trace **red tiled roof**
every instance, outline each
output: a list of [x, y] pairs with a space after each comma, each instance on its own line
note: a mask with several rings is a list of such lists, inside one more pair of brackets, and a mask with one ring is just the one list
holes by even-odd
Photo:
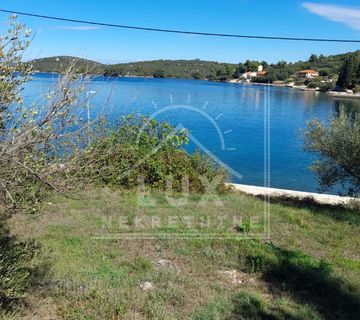
[[267, 73], [267, 71], [259, 71], [258, 70], [257, 75], [266, 75]]
[[307, 73], [305, 74], [310, 73], [319, 73], [317, 71], [313, 70], [304, 70], [302, 71], [297, 72], [300, 73]]

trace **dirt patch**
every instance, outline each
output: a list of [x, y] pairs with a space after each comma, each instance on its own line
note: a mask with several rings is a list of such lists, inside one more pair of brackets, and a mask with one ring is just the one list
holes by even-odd
[[21, 319], [26, 320], [36, 320], [40, 319], [45, 320], [56, 320], [61, 318], [57, 314], [57, 306], [51, 297], [40, 297], [36, 295], [32, 296], [29, 296], [27, 303], [29, 307], [28, 308], [25, 314], [22, 315]]
[[222, 276], [222, 278], [226, 280], [226, 282], [230, 283], [234, 285], [241, 285], [255, 283], [255, 278], [251, 277], [250, 275], [240, 271], [235, 270], [223, 271], [222, 272], [221, 270], [217, 272]]
[[161, 258], [153, 262], [156, 267], [159, 268], [165, 268], [178, 272], [182, 271], [181, 270], [173, 261], [164, 259]]

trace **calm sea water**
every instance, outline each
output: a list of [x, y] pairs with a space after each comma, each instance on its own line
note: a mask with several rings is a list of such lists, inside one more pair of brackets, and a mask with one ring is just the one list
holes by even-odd
[[[286, 88], [187, 80], [128, 78], [111, 78], [97, 77], [87, 83], [87, 91], [97, 91], [90, 99], [92, 117], [101, 112], [106, 112], [114, 119], [122, 114], [137, 113], [153, 116], [157, 119], [167, 121], [176, 126], [182, 126], [188, 129], [192, 138], [187, 150], [192, 151], [197, 148], [206, 150], [233, 171], [232, 180], [238, 183], [260, 186], [264, 186], [264, 146], [265, 106], [269, 106], [270, 132], [270, 183], [272, 187], [306, 191], [318, 191], [318, 185], [314, 175], [308, 168], [316, 156], [304, 151], [301, 129], [305, 128], [307, 122], [315, 117], [325, 121], [330, 115], [336, 115], [340, 105], [350, 108], [360, 109], [360, 101], [344, 100], [337, 100], [320, 93], [306, 92]], [[49, 91], [57, 76], [48, 74], [36, 74], [25, 89], [24, 96], [27, 101], [35, 100]]]

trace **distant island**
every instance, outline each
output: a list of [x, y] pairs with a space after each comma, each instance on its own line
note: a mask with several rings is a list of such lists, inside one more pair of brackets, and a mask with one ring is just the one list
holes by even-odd
[[360, 50], [343, 54], [327, 56], [312, 54], [307, 61], [301, 61], [290, 63], [283, 61], [271, 64], [264, 61], [249, 60], [238, 64], [199, 60], [159, 60], [112, 64], [103, 64], [95, 61], [69, 56], [60, 56], [41, 58], [30, 61], [35, 72], [43, 72], [62, 73], [75, 61], [78, 74], [83, 74], [87, 73], [115, 77], [123, 76], [134, 77], [175, 78], [203, 80], [257, 83], [279, 85], [284, 85], [292, 87], [298, 87], [309, 90], [325, 91], [342, 91], [348, 94], [360, 92]]

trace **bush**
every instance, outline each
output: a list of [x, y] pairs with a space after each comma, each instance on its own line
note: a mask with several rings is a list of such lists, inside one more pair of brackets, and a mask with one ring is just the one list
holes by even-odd
[[319, 88], [321, 92], [325, 92], [329, 91], [334, 90], [335, 86], [335, 82], [332, 81], [332, 82], [321, 83], [319, 87]]
[[153, 76], [155, 78], [164, 78], [165, 76], [165, 71], [161, 69], [158, 69], [154, 71]]
[[357, 114], [347, 113], [344, 109], [340, 109], [339, 116], [331, 118], [328, 126], [324, 126], [320, 121], [316, 119], [309, 123], [305, 132], [304, 131], [305, 145], [306, 149], [319, 155], [319, 159], [313, 163], [312, 168], [316, 174], [320, 183], [322, 190], [327, 190], [338, 184], [342, 185], [349, 195], [358, 196], [360, 191], [360, 116]]
[[322, 84], [320, 80], [316, 79], [312, 80], [310, 80], [304, 83], [307, 85], [308, 89], [309, 88], [315, 89], [321, 86]]
[[305, 81], [305, 85], [306, 84], [308, 88], [312, 88], [314, 89], [319, 88], [320, 92], [325, 92], [334, 89], [335, 85], [335, 83], [333, 82], [322, 82], [320, 78], [316, 78], [318, 79], [310, 79]]
[[31, 275], [34, 270], [33, 260], [39, 249], [39, 244], [33, 241], [21, 242], [17, 241], [14, 237], [10, 236], [5, 224], [4, 217], [0, 222], [0, 309], [4, 310], [8, 310], [14, 307], [21, 299], [25, 297], [26, 291], [30, 284]]
[[319, 75], [323, 77], [326, 77], [332, 75], [332, 70], [329, 68], [325, 68], [327, 67], [319, 69]]
[[124, 118], [113, 128], [108, 128], [103, 135], [94, 140], [91, 145], [73, 159], [73, 168], [68, 171], [68, 177], [75, 177], [80, 181], [87, 182], [89, 178], [94, 183], [102, 185], [119, 186], [130, 188], [137, 186], [140, 177], [146, 185], [156, 188], [165, 189], [167, 181], [171, 181], [173, 190], [181, 191], [184, 183], [184, 178], [188, 178], [189, 191], [205, 192], [206, 181], [211, 182], [215, 179], [219, 180], [217, 190], [221, 191], [225, 189], [226, 172], [214, 164], [208, 157], [196, 152], [190, 156], [181, 146], [189, 141], [185, 130], [177, 131], [169, 124], [144, 117], [137, 118], [130, 115]]
[[202, 79], [203, 78], [200, 72], [196, 71], [197, 72], [193, 72], [192, 75], [191, 75], [193, 79], [198, 80]]
[[305, 80], [303, 79], [299, 79], [295, 81], [295, 85], [297, 86], [301, 86], [305, 84]]
[[12, 16], [9, 20], [9, 31], [0, 38], [1, 55], [0, 60], [0, 90], [1, 94], [0, 107], [0, 214], [4, 211], [34, 211], [44, 198], [49, 190], [57, 190], [62, 188], [64, 183], [55, 181], [56, 171], [61, 171], [57, 165], [62, 162], [68, 148], [76, 149], [81, 143], [75, 143], [80, 137], [80, 133], [86, 124], [77, 125], [78, 130], [74, 130], [75, 125], [79, 120], [82, 109], [86, 104], [81, 98], [84, 83], [75, 77], [75, 62], [66, 73], [60, 76], [57, 83], [50, 90], [37, 100], [46, 101], [42, 103], [35, 102], [30, 105], [26, 105], [21, 96], [24, 85], [30, 78], [32, 70], [30, 65], [22, 62], [23, 55], [30, 43], [29, 39], [30, 31], [16, 21], [16, 17]]
[[360, 93], [360, 85], [357, 85], [353, 88], [353, 92], [356, 93]]

